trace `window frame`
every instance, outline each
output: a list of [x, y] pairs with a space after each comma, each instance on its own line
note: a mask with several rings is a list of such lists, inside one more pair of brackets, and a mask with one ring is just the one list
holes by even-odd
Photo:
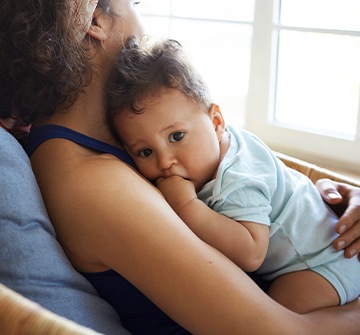
[[[251, 59], [247, 105], [244, 127], [257, 135], [274, 150], [282, 152], [323, 166], [341, 171], [347, 171], [360, 177], [360, 103], [358, 112], [357, 135], [355, 139], [336, 138], [329, 135], [317, 134], [292, 128], [272, 121], [272, 116], [274, 112], [276, 87], [277, 58], [279, 31], [288, 27], [278, 25], [279, 20], [281, 0], [256, 0], [255, 5]], [[300, 27], [297, 31], [308, 31]]]

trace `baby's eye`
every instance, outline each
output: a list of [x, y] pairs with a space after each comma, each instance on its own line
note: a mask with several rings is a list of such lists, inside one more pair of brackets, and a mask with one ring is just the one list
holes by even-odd
[[134, 6], [141, 4], [140, 3], [140, 1], [134, 1]]
[[178, 142], [182, 140], [184, 138], [185, 134], [186, 133], [182, 132], [178, 131], [180, 132], [175, 132], [170, 135], [169, 137], [169, 141], [172, 142]]
[[144, 149], [138, 152], [138, 156], [143, 157], [147, 157], [151, 155], [153, 151], [152, 150], [147, 148], [148, 149]]

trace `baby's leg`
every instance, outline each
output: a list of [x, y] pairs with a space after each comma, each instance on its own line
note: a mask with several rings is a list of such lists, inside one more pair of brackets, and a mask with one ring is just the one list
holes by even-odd
[[274, 280], [274, 281], [270, 287], [268, 293], [272, 298], [284, 306], [296, 312], [303, 314], [320, 308], [339, 305], [340, 301], [339, 297], [334, 287], [322, 276], [310, 270], [304, 270], [302, 271], [294, 272], [283, 275]]

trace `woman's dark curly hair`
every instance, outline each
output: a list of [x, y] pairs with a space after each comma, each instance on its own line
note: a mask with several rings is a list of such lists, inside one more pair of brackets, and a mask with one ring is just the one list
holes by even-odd
[[[70, 106], [87, 83], [89, 76], [85, 76], [85, 72], [89, 69], [90, 60], [82, 45], [76, 39], [74, 25], [70, 11], [69, 0], [1, 0], [0, 11], [0, 118], [6, 118], [14, 114], [22, 119], [27, 123], [31, 123], [38, 115], [50, 115], [60, 108], [65, 108]], [[111, 0], [100, 0], [98, 7], [106, 8]]]
[[146, 106], [143, 105], [143, 99], [159, 94], [163, 89], [174, 88], [185, 94], [189, 98], [208, 109], [212, 102], [209, 90], [202, 78], [189, 61], [180, 43], [174, 40], [168, 39], [152, 42], [150, 39], [144, 38], [139, 41], [133, 38], [128, 40], [127, 44], [121, 51], [117, 61], [116, 66], [111, 75], [106, 89], [107, 99], [107, 115], [110, 126], [115, 115], [123, 111], [132, 111], [135, 113], [142, 113]]

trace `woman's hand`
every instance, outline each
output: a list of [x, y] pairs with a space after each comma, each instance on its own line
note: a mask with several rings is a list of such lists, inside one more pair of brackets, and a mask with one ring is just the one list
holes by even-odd
[[360, 188], [354, 187], [347, 184], [335, 182], [329, 179], [321, 179], [316, 182], [316, 186], [325, 202], [334, 210], [339, 217], [339, 220], [336, 226], [336, 231], [341, 235], [332, 243], [337, 250], [345, 249], [344, 253], [346, 258], [350, 258], [357, 255], [360, 261]]

